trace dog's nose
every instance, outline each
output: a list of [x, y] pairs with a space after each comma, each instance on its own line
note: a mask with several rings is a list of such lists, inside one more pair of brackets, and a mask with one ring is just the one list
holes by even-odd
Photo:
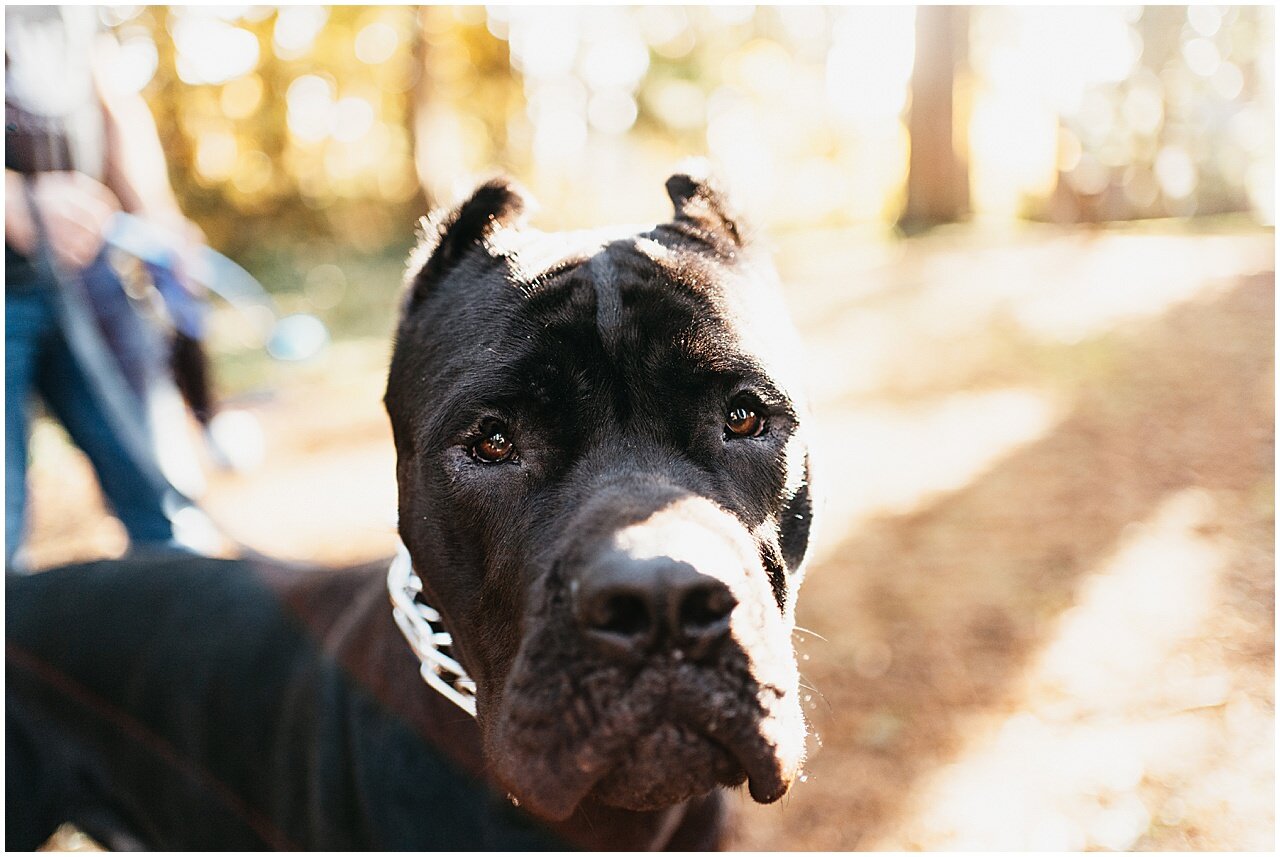
[[718, 642], [728, 635], [731, 613], [738, 603], [724, 582], [698, 572], [689, 564], [665, 558], [636, 559], [615, 554], [596, 564], [580, 577], [575, 599], [575, 611], [583, 633], [612, 654], [631, 655], [675, 650], [696, 659], [710, 654]]

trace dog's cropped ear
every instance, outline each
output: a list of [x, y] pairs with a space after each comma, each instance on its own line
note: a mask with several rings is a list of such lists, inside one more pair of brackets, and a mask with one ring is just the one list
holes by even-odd
[[408, 266], [409, 292], [405, 306], [410, 309], [471, 250], [477, 247], [485, 248], [487, 240], [498, 227], [522, 225], [529, 203], [528, 196], [512, 181], [505, 178], [494, 178], [481, 185], [464, 201], [450, 209], [439, 210], [423, 221], [421, 240], [411, 255]]
[[695, 235], [704, 239], [712, 239], [717, 245], [726, 245], [730, 249], [744, 246], [746, 242], [744, 229], [739, 218], [733, 213], [727, 195], [711, 175], [705, 164], [695, 161], [684, 171], [673, 174], [666, 182], [666, 189], [674, 207], [675, 222], [690, 228]]

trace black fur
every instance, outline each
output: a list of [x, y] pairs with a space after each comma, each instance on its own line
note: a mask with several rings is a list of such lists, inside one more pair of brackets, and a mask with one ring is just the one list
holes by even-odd
[[731, 214], [731, 207], [724, 192], [713, 179], [693, 172], [673, 174], [666, 182], [666, 188], [675, 208], [675, 224], [691, 229], [693, 233], [715, 248], [729, 251], [744, 246], [746, 242], [737, 216]]
[[526, 209], [526, 200], [522, 191], [509, 179], [495, 178], [483, 184], [464, 202], [445, 212], [427, 219], [423, 225], [423, 239], [415, 256], [415, 260], [425, 259], [412, 278], [410, 306], [416, 305], [435, 282], [450, 272], [468, 252], [482, 244], [495, 227], [519, 222]]
[[[800, 769], [805, 733], [790, 633], [812, 514], [805, 408], [795, 382], [794, 347], [769, 268], [711, 185], [679, 175], [670, 181], [676, 218], [636, 236], [544, 235], [522, 225], [523, 196], [506, 182], [490, 182], [460, 206], [432, 220], [412, 267], [385, 395], [397, 452], [400, 534], [478, 689], [478, 719], [472, 720], [422, 683], [418, 663], [389, 614], [385, 565], [306, 572], [263, 560], [129, 559], [6, 579], [7, 846], [34, 849], [62, 820], [76, 822], [110, 846], [172, 849], [495, 850], [575, 846], [589, 849], [706, 849], [722, 842], [724, 807], [717, 786], [747, 785], [756, 801], [777, 801]], [[713, 635], [687, 635], [685, 601], [654, 601], [649, 642], [619, 648], [588, 622], [583, 596], [621, 569], [625, 584], [644, 583], [657, 600], [674, 591], [728, 594]], [[765, 416], [764, 432], [741, 437], [727, 430], [726, 415], [736, 405]], [[488, 464], [476, 449], [497, 421], [513, 452]]]
[[[604, 242], [578, 237], [523, 235], [519, 248], [552, 261], [532, 275], [515, 254], [445, 230], [440, 246], [413, 279], [418, 300], [409, 304], [399, 326], [386, 397], [398, 454], [401, 533], [480, 688], [480, 721], [491, 764], [527, 805], [554, 817], [574, 808], [547, 793], [570, 793], [575, 774], [521, 755], [530, 710], [573, 702], [525, 683], [526, 674], [608, 685], [611, 665], [581, 661], [563, 591], [589, 570], [597, 542], [674, 504], [697, 501], [724, 514], [724, 532], [707, 531], [707, 539], [750, 540], [752, 560], [732, 572], [740, 599], [768, 600], [780, 639], [753, 641], [700, 677], [704, 682], [750, 667], [786, 692], [795, 674], [789, 638], [798, 572], [808, 541], [811, 513], [802, 403], [782, 365], [791, 354], [787, 326], [768, 302], [776, 287], [769, 267], [746, 244], [719, 191], [682, 173], [668, 180], [676, 219], [641, 235]], [[724, 414], [741, 393], [767, 412], [768, 430], [759, 438], [727, 438]], [[510, 461], [487, 465], [467, 451], [494, 420], [520, 452]], [[783, 715], [753, 707], [759, 687], [746, 680], [724, 692], [740, 699], [724, 717], [765, 718]], [[630, 760], [631, 784], [671, 771], [673, 759]], [[648, 805], [649, 799], [610, 785], [597, 798], [623, 806]], [[645, 701], [634, 700], [635, 716], [619, 729], [643, 732], [652, 715]], [[709, 772], [668, 795], [677, 800], [712, 786], [717, 776]], [[614, 711], [630, 706], [620, 685], [592, 703]], [[761, 773], [760, 793], [774, 799], [780, 786], [762, 781], [795, 773], [790, 769]], [[541, 789], [526, 782], [522, 773], [537, 768], [548, 780]], [[597, 715], [587, 713], [581, 741], [600, 726]], [[473, 199], [458, 210], [488, 209], [490, 203]], [[785, 715], [802, 731], [798, 709]]]

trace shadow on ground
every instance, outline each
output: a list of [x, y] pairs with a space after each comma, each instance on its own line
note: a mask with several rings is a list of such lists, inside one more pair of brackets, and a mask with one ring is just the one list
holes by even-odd
[[[1078, 348], [1110, 352], [1103, 371], [1080, 388], [1071, 411], [1042, 438], [1012, 453], [971, 484], [907, 514], [878, 518], [851, 533], [813, 569], [800, 602], [799, 623], [826, 638], [808, 640], [801, 672], [817, 691], [810, 717], [822, 739], [808, 767], [809, 776], [777, 814], [750, 809], [741, 848], [836, 849], [939, 846], [928, 831], [913, 831], [905, 803], [927, 773], [957, 756], [979, 724], [974, 715], [1005, 714], [1025, 703], [1014, 690], [1033, 655], [1049, 644], [1060, 616], [1076, 602], [1082, 581], [1116, 552], [1136, 522], [1148, 521], [1165, 499], [1195, 488], [1212, 496], [1214, 511], [1203, 527], [1226, 536], [1230, 558], [1218, 609], [1234, 613], [1232, 670], [1250, 672], [1256, 681], [1235, 681], [1238, 690], [1256, 692], [1269, 711], [1274, 627], [1272, 558], [1273, 366], [1274, 276], [1241, 277], [1225, 294], [1180, 305], [1128, 335], [1112, 334]], [[1252, 819], [1262, 836], [1209, 823], [1158, 825], [1159, 807], [1148, 807], [1150, 829], [1138, 831], [1123, 847], [1234, 847], [1271, 838], [1272, 818]], [[1093, 844], [1085, 837], [1049, 843], [1067, 848]], [[838, 412], [825, 414], [827, 422], [840, 423]], [[1129, 711], [1139, 720], [1152, 712]]]

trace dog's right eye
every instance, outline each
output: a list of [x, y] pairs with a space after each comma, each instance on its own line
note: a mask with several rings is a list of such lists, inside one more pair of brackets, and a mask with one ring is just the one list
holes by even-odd
[[472, 444], [470, 450], [473, 458], [488, 464], [495, 464], [511, 459], [515, 453], [515, 448], [509, 436], [508, 428], [501, 422], [494, 421], [486, 424], [482, 430], [482, 436]]
[[759, 405], [749, 396], [740, 395], [731, 402], [725, 417], [725, 440], [733, 438], [755, 438], [764, 433], [767, 425], [767, 419], [763, 412], [763, 407]]

